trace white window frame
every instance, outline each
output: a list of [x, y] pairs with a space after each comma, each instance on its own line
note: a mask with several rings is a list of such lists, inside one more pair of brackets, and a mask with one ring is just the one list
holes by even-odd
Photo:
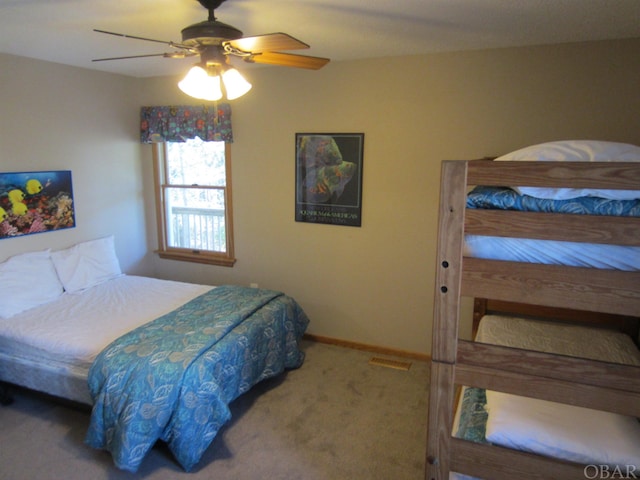
[[236, 260], [234, 255], [231, 183], [231, 145], [225, 142], [225, 170], [226, 182], [224, 188], [226, 245], [226, 252], [219, 252], [204, 250], [195, 250], [184, 248], [169, 247], [167, 240], [167, 229], [168, 221], [166, 217], [167, 211], [164, 192], [167, 187], [176, 188], [166, 183], [167, 173], [166, 165], [167, 151], [167, 144], [163, 142], [153, 143], [153, 155], [156, 211], [158, 232], [158, 248], [156, 252], [161, 258], [231, 267], [235, 264]]

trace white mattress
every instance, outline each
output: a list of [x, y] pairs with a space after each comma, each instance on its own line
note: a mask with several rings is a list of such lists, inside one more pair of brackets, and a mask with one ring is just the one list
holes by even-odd
[[556, 241], [484, 236], [466, 235], [464, 256], [487, 259], [562, 265], [631, 271], [640, 270], [640, 247]]
[[539, 320], [535, 320], [503, 315], [486, 315], [481, 320], [475, 341], [486, 343], [551, 353], [556, 353], [572, 356], [623, 364], [640, 365], [640, 353], [629, 336], [622, 333], [609, 330]]
[[9, 319], [0, 319], [0, 379], [59, 396], [86, 403], [91, 403], [86, 382], [89, 367], [99, 352], [119, 336], [168, 312], [214, 287], [126, 275], [115, 278], [77, 294], [64, 294], [55, 301], [27, 311]]

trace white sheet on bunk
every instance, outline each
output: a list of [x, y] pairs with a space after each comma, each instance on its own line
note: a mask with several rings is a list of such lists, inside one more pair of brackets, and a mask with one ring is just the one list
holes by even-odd
[[562, 265], [631, 271], [640, 270], [640, 247], [613, 245], [590, 244], [575, 242], [568, 242], [500, 237], [466, 235], [464, 256], [487, 259]]
[[16, 358], [53, 367], [68, 366], [77, 371], [87, 371], [97, 354], [107, 345], [121, 335], [174, 309], [214, 287], [136, 276], [120, 276], [77, 294], [64, 294], [53, 302], [34, 308], [8, 319], [0, 319], [0, 353], [5, 358]]
[[[640, 470], [640, 422], [632, 417], [497, 392], [487, 391], [487, 406], [488, 416], [486, 437], [490, 442], [508, 447], [585, 464], [632, 465]], [[640, 366], [640, 352], [625, 334], [599, 329], [528, 320], [513, 317], [489, 315], [481, 320], [476, 341], [555, 353]]]

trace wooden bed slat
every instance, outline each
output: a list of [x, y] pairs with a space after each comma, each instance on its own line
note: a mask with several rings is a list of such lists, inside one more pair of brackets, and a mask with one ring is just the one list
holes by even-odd
[[457, 472], [494, 480], [585, 480], [584, 466], [508, 449], [497, 446], [470, 442], [462, 439], [451, 438], [452, 457], [451, 470]]
[[624, 217], [592, 216], [569, 214], [554, 214], [534, 212], [522, 212], [474, 209], [468, 209], [465, 214], [465, 230], [467, 234], [479, 235], [550, 240], [633, 246], [640, 245], [640, 217]]
[[603, 362], [581, 358], [562, 356], [541, 352], [460, 340], [458, 344], [458, 354], [457, 365], [463, 364], [491, 368], [497, 368], [507, 371], [557, 379], [630, 392], [634, 392], [640, 395], [640, 366], [618, 364]]
[[[549, 370], [545, 373], [540, 373], [541, 367], [533, 367], [524, 363], [520, 365], [510, 365], [510, 370], [499, 366], [485, 367], [459, 361], [455, 368], [455, 383], [552, 401], [634, 416], [640, 416], [640, 392], [636, 391], [638, 382], [637, 375], [639, 367], [622, 366], [615, 378], [611, 382], [602, 376], [607, 369], [593, 362], [591, 370], [598, 373], [597, 379], [593, 381], [596, 385], [575, 381], [581, 379], [592, 372], [579, 371], [585, 365], [577, 359], [565, 358], [566, 365], [560, 366], [558, 372]], [[617, 389], [611, 388], [610, 384], [618, 385], [621, 378], [630, 379], [633, 383], [629, 388]], [[501, 354], [496, 354], [497, 359], [506, 359]], [[569, 376], [575, 367], [572, 381]], [[513, 352], [507, 358], [514, 360]], [[545, 355], [552, 362], [551, 355]]]
[[456, 366], [456, 383], [471, 386], [545, 400], [631, 416], [640, 416], [640, 394], [631, 393], [579, 384], [536, 376], [514, 373], [498, 369], [490, 369], [460, 364]]
[[633, 272], [562, 266], [486, 260], [465, 257], [462, 269], [462, 287], [461, 292], [463, 296], [491, 298], [522, 303], [596, 311], [626, 315], [637, 315], [640, 310], [640, 272]]
[[528, 162], [500, 161], [494, 162], [481, 160], [464, 162], [468, 165], [467, 185], [506, 186], [510, 185], [544, 187], [560, 187], [583, 188], [640, 190], [640, 176], [638, 166], [630, 162], [608, 162], [602, 163], [580, 162]]

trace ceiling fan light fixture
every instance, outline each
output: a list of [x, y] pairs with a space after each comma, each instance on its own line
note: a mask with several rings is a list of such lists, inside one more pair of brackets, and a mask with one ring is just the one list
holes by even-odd
[[195, 98], [211, 101], [215, 101], [221, 99], [223, 95], [219, 76], [215, 75], [209, 75], [205, 69], [198, 65], [190, 69], [186, 76], [178, 83], [179, 88], [186, 94]]
[[185, 27], [182, 31], [182, 43], [154, 39], [95, 29], [96, 32], [128, 38], [169, 45], [175, 51], [163, 53], [92, 59], [96, 61], [119, 60], [147, 57], [181, 58], [199, 55], [200, 61], [177, 85], [186, 94], [194, 98], [212, 101], [217, 101], [225, 96], [229, 101], [238, 98], [250, 91], [253, 86], [228, 62], [231, 57], [238, 58], [248, 63], [254, 63], [310, 69], [319, 69], [329, 62], [328, 58], [315, 57], [281, 52], [289, 50], [309, 49], [309, 45], [285, 33], [279, 32], [248, 37], [244, 37], [242, 32], [236, 28], [218, 21], [214, 12], [225, 0], [197, 0], [210, 13], [207, 20]]
[[238, 70], [234, 68], [231, 68], [224, 71], [222, 75], [222, 79], [226, 93], [227, 100], [233, 100], [242, 96], [248, 92], [253, 86], [242, 76]]

